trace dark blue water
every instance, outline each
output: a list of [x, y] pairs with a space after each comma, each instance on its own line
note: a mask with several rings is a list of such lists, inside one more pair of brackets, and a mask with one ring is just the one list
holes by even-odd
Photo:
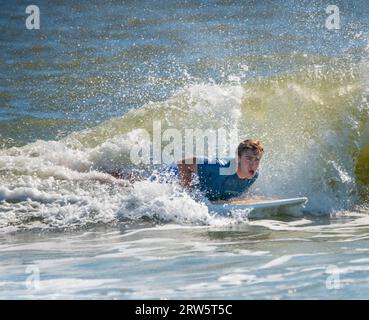
[[327, 1], [184, 1], [179, 2], [155, 1], [88, 1], [80, 3], [69, 1], [40, 1], [41, 30], [28, 30], [25, 26], [26, 14], [25, 9], [29, 3], [25, 1], [1, 1], [0, 20], [1, 35], [0, 68], [0, 128], [1, 140], [21, 144], [40, 138], [53, 139], [123, 114], [133, 108], [138, 108], [150, 101], [162, 101], [190, 82], [219, 83], [229, 82], [228, 77], [237, 75], [244, 79], [287, 72], [319, 62], [326, 57], [359, 61], [367, 44], [368, 9], [366, 1], [339, 1], [335, 4], [340, 8], [341, 30], [327, 30], [325, 26]]

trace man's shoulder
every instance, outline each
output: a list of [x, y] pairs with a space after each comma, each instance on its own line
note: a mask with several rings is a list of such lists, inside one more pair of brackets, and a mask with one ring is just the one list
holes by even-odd
[[217, 164], [218, 162], [219, 166], [224, 167], [228, 167], [232, 164], [235, 163], [235, 158], [229, 157], [223, 157], [221, 158], [217, 158]]
[[223, 179], [227, 178], [229, 175], [233, 175], [235, 172], [234, 170], [235, 166], [231, 165], [234, 160], [234, 158], [205, 158], [207, 159], [202, 159], [204, 160], [202, 164], [198, 164], [198, 174], [200, 177], [203, 176], [216, 177], [214, 176], [220, 177]]
[[203, 158], [198, 158], [197, 163], [199, 165], [214, 165], [223, 167], [227, 167], [230, 166], [231, 163], [235, 161], [235, 158], [229, 157], [215, 158], [201, 157]]

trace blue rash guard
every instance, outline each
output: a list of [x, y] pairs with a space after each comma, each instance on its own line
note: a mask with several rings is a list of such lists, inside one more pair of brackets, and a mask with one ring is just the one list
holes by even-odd
[[204, 159], [204, 163], [197, 165], [198, 170], [199, 188], [206, 196], [210, 201], [219, 200], [227, 200], [231, 198], [240, 196], [243, 193], [248, 190], [258, 177], [258, 171], [252, 179], [240, 179], [236, 173], [225, 175], [220, 172], [220, 168], [229, 168], [231, 163], [232, 159], [217, 159], [210, 164], [208, 159]]
[[[227, 200], [231, 198], [239, 196], [250, 188], [251, 185], [255, 182], [259, 175], [258, 170], [253, 179], [240, 179], [236, 173], [229, 170], [231, 174], [226, 175], [219, 169], [225, 169], [230, 168], [231, 162], [232, 161], [234, 165], [234, 158], [228, 158], [216, 159], [211, 164], [207, 158], [205, 158], [202, 163], [197, 163], [198, 175], [198, 183], [194, 185], [211, 201], [218, 200]], [[160, 171], [158, 175], [149, 176], [150, 181], [168, 182], [172, 180], [173, 177], [179, 178], [179, 170], [176, 164], [173, 164], [163, 170]]]

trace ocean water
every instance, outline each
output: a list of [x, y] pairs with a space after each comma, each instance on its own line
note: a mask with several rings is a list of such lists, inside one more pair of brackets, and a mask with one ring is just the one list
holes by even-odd
[[[369, 8], [366, 1], [336, 1], [340, 16], [339, 29], [329, 30], [326, 25], [328, 1], [86, 1], [81, 3], [59, 0], [54, 2], [39, 1], [40, 30], [28, 30], [25, 26], [27, 1], [0, 1], [0, 299], [369, 299], [369, 66]], [[280, 198], [306, 196], [310, 201], [299, 211], [264, 212], [256, 218], [249, 212], [236, 211], [221, 217], [207, 208], [206, 201], [196, 200], [175, 182], [161, 183], [156, 181], [120, 182], [107, 173], [113, 170], [137, 170], [148, 176], [157, 167], [150, 165], [131, 165], [131, 152], [134, 147], [150, 145], [156, 123], [160, 123], [162, 131], [175, 129], [184, 135], [186, 129], [237, 131], [240, 139], [252, 137], [262, 139], [266, 151], [260, 168], [260, 177], [251, 190], [251, 197]], [[163, 137], [162, 149], [171, 142]]]

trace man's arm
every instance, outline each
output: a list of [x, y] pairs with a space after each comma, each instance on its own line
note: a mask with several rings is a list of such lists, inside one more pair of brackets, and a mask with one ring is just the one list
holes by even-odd
[[97, 181], [101, 183], [111, 183], [116, 184], [127, 187], [131, 185], [130, 182], [132, 181], [125, 180], [120, 176], [115, 175], [113, 174], [95, 171], [96, 172], [90, 172], [89, 176], [88, 177], [82, 176], [76, 179], [81, 180], [86, 180]]
[[144, 178], [136, 173], [131, 171], [131, 172], [126, 171], [122, 170], [117, 170], [113, 171], [107, 172], [116, 179], [119, 180], [126, 180], [132, 183], [134, 182], [143, 180]]
[[197, 160], [194, 156], [194, 158], [190, 159], [192, 158], [183, 159], [177, 163], [178, 168], [179, 170], [180, 182], [181, 186], [187, 189], [191, 189], [192, 175], [193, 173], [197, 174], [198, 173], [197, 164]]

